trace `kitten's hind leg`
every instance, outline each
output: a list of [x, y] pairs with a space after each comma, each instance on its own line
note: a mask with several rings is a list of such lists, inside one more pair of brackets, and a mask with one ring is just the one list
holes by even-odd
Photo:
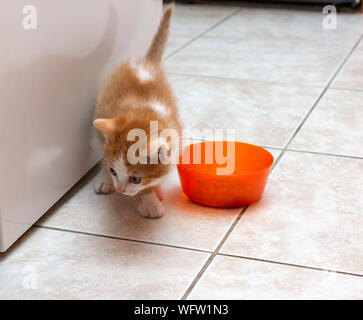
[[149, 188], [147, 189], [142, 191], [137, 195], [134, 198], [134, 199], [136, 203], [136, 209], [139, 214], [144, 217], [153, 218], [158, 218], [162, 216], [165, 212], [165, 208], [164, 206], [159, 199], [159, 196], [154, 188]]
[[112, 179], [106, 170], [107, 169], [103, 166], [102, 170], [96, 178], [96, 181], [94, 185], [94, 190], [96, 194], [107, 194], [111, 193], [115, 191], [114, 186]]

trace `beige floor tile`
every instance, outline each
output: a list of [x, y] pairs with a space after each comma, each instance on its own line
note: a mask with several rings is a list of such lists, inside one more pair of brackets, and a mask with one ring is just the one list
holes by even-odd
[[179, 299], [205, 262], [207, 254], [199, 252], [124, 241], [51, 230], [35, 229], [5, 255], [0, 256], [0, 299]]
[[127, 238], [189, 247], [208, 250], [213, 250], [218, 244], [242, 208], [228, 209], [219, 209], [200, 206], [189, 201], [182, 193], [176, 169], [175, 168], [163, 184], [164, 196], [164, 203], [167, 209], [166, 215], [159, 219], [146, 219], [137, 214], [128, 197], [115, 193], [111, 195], [95, 195], [93, 191], [93, 178], [87, 179], [81, 183], [53, 210], [40, 221], [41, 225], [68, 229]]
[[347, 88], [358, 89], [363, 90], [363, 40], [361, 40], [360, 44], [353, 53], [343, 68], [337, 76], [335, 80], [332, 85], [332, 87], [343, 88]]
[[363, 142], [363, 114], [362, 110], [363, 106], [363, 91], [336, 90], [330, 89], [324, 95], [316, 108], [309, 117], [288, 148], [294, 149], [307, 150], [329, 153], [356, 156], [363, 157], [363, 152], [362, 148]]
[[363, 278], [355, 276], [346, 275], [335, 273], [312, 270], [308, 269], [236, 258], [221, 256], [217, 256], [200, 280], [189, 297], [189, 299], [363, 299]]
[[177, 4], [175, 7], [172, 19], [170, 33], [165, 53], [166, 56], [182, 46], [220, 21], [237, 10], [237, 7], [227, 6], [205, 5], [187, 5]]
[[246, 81], [176, 75], [168, 75], [169, 79], [177, 97], [181, 118], [184, 128], [191, 129], [225, 129], [234, 129], [237, 140], [259, 145], [279, 147], [283, 147], [316, 100], [322, 89]]
[[322, 14], [318, 12], [298, 11], [292, 14], [289, 10], [278, 10], [252, 9], [246, 8], [166, 60], [165, 65], [168, 72], [237, 78], [241, 79], [275, 81], [289, 83], [323, 86], [329, 81], [340, 64], [359, 38], [360, 34], [356, 32], [349, 32], [348, 28], [339, 28], [335, 30], [323, 30], [322, 25]]
[[350, 159], [295, 152], [286, 152], [270, 176], [263, 199], [258, 203], [248, 208], [222, 248], [221, 252], [237, 255], [346, 272], [363, 274], [363, 217], [361, 208], [363, 207], [363, 188], [361, 182], [363, 178], [363, 160]]

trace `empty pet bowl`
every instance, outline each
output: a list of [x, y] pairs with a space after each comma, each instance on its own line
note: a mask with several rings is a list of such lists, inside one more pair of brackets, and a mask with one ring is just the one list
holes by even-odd
[[262, 196], [269, 173], [274, 160], [272, 155], [266, 150], [260, 147], [246, 143], [229, 141], [207, 141], [199, 143], [192, 144], [184, 148], [180, 157], [177, 167], [183, 192], [192, 201], [201, 204], [214, 207], [238, 207], [258, 201]]

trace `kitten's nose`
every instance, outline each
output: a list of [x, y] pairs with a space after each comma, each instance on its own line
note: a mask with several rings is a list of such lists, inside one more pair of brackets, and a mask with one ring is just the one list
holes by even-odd
[[126, 188], [124, 187], [118, 186], [116, 189], [116, 191], [122, 194], [123, 193], [124, 193]]

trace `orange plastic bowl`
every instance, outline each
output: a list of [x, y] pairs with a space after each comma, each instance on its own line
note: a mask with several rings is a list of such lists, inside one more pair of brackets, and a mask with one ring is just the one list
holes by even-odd
[[[184, 148], [180, 157], [177, 167], [183, 192], [192, 201], [201, 204], [214, 207], [238, 207], [258, 201], [262, 196], [269, 173], [274, 160], [272, 155], [266, 150], [260, 147], [242, 142], [212, 141], [207, 141], [199, 143], [192, 144]], [[228, 156], [228, 150], [230, 150], [229, 157], [223, 162], [221, 156]], [[220, 170], [226, 171], [221, 174]], [[225, 164], [229, 161], [229, 165]]]

